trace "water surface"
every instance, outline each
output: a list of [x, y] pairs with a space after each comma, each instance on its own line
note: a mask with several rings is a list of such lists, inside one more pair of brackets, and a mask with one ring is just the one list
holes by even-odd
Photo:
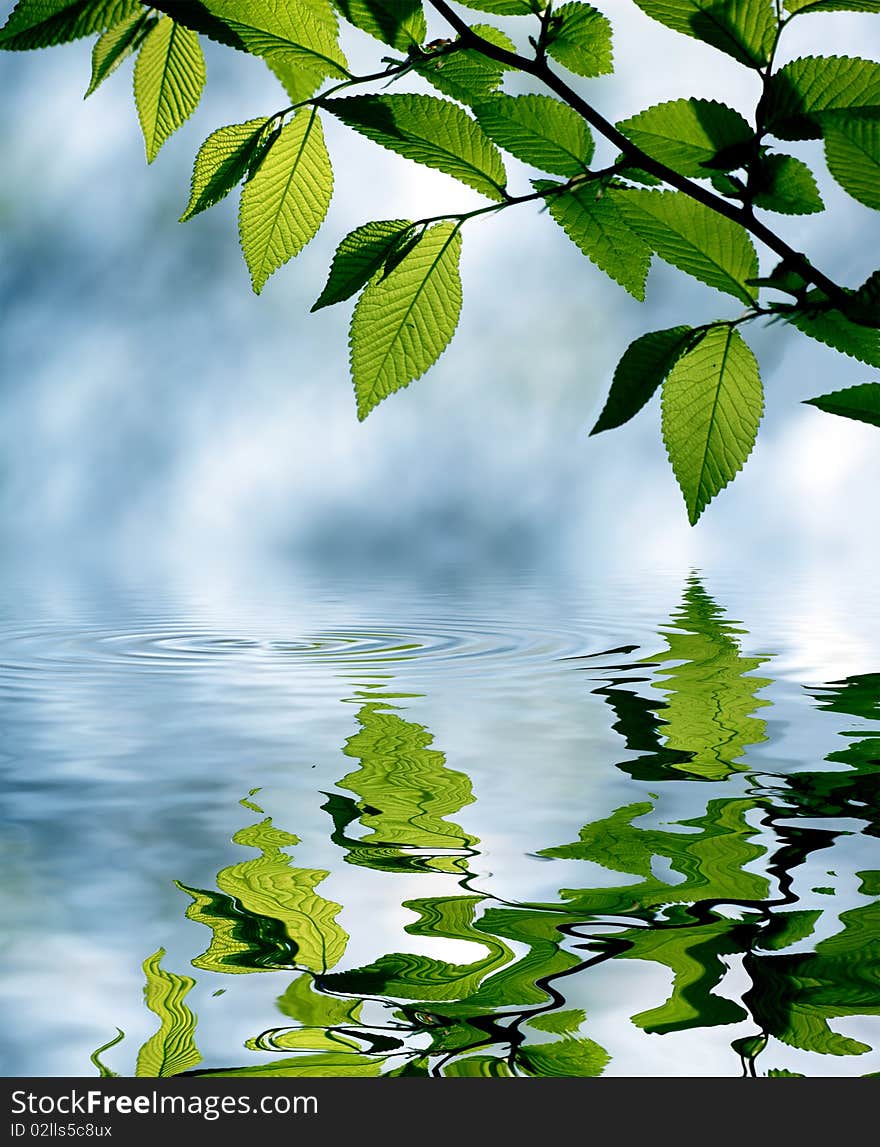
[[880, 1069], [880, 861], [876, 778], [880, 772], [880, 613], [871, 592], [819, 594], [808, 585], [750, 590], [694, 572], [580, 584], [528, 578], [430, 588], [326, 579], [218, 601], [142, 593], [66, 595], [31, 585], [7, 587], [0, 612], [3, 801], [3, 1074], [506, 1075], [867, 1075]]

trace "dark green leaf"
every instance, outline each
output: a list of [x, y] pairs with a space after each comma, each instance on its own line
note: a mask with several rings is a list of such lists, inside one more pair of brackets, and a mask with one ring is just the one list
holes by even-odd
[[144, 11], [139, 0], [19, 0], [0, 32], [0, 50], [28, 50], [65, 43], [116, 25]]
[[494, 142], [522, 161], [544, 171], [564, 176], [572, 176], [585, 171], [593, 152], [592, 138], [584, 120], [566, 104], [552, 97], [544, 95], [525, 95], [519, 96], [497, 95], [490, 100], [474, 107], [474, 113], [481, 127]]
[[880, 426], [880, 383], [868, 383], [853, 386], [805, 401], [826, 412], [861, 421], [876, 426]]
[[826, 161], [830, 172], [840, 185], [854, 198], [865, 205], [876, 210], [880, 210], [880, 119], [854, 118], [847, 114], [823, 116]]
[[791, 156], [778, 154], [763, 155], [755, 169], [755, 191], [753, 202], [755, 206], [784, 214], [808, 214], [822, 211], [824, 207], [815, 178], [805, 163]]
[[412, 223], [406, 220], [373, 221], [350, 232], [340, 243], [333, 258], [327, 282], [320, 296], [311, 309], [313, 312], [349, 298], [363, 287], [382, 268], [389, 256], [412, 229]]
[[707, 177], [713, 168], [736, 168], [742, 166], [754, 136], [753, 130], [739, 112], [721, 103], [700, 99], [681, 99], [654, 106], [618, 124], [618, 128], [636, 145], [653, 158], [689, 177]]
[[322, 105], [348, 125], [375, 142], [405, 157], [455, 177], [491, 199], [502, 200], [507, 177], [500, 154], [479, 126], [463, 109], [449, 101], [426, 95], [401, 94], [384, 96], [368, 95], [326, 100]]
[[757, 253], [745, 229], [680, 192], [662, 192], [628, 190], [618, 193], [621, 209], [628, 223], [661, 258], [688, 274], [749, 304], [754, 302], [753, 292], [746, 283], [758, 273]]
[[837, 310], [814, 310], [795, 310], [784, 313], [785, 319], [803, 333], [871, 366], [880, 367], [880, 330], [854, 322]]
[[241, 246], [251, 273], [254, 292], [259, 293], [272, 273], [302, 250], [318, 231], [327, 212], [332, 195], [333, 177], [320, 120], [314, 109], [303, 108], [284, 127], [243, 189], [239, 219]]
[[211, 134], [201, 146], [195, 160], [192, 177], [190, 199], [180, 221], [185, 221], [221, 201], [248, 174], [263, 137], [269, 121], [262, 117], [245, 123], [222, 127]]
[[[566, 193], [554, 195], [547, 200], [550, 214], [582, 252], [603, 271], [638, 299], [644, 300], [645, 284], [651, 260], [651, 250], [628, 224], [619, 206], [618, 200], [621, 193], [611, 188], [601, 192], [596, 184], [588, 184]], [[540, 189], [554, 186], [549, 181], [537, 181], [535, 185]]]
[[[505, 65], [482, 54], [477, 49], [457, 48], [453, 51], [440, 50], [434, 53], [416, 57], [413, 64], [414, 70], [439, 90], [466, 104], [471, 104], [485, 100], [497, 91], [507, 69]], [[486, 40], [511, 52], [515, 51], [515, 45], [503, 32], [491, 26], [474, 24], [472, 30]]]
[[152, 28], [154, 22], [146, 12], [138, 11], [119, 24], [110, 28], [97, 39], [92, 52], [92, 71], [90, 83], [84, 97], [87, 97], [93, 93], [102, 82], [112, 74], [122, 61], [134, 52], [142, 35], [148, 28]]
[[824, 117], [830, 113], [844, 113], [874, 117], [880, 114], [880, 64], [864, 59], [844, 57], [804, 57], [787, 64], [772, 76], [768, 86], [765, 112], [768, 129], [778, 137], [786, 139], [819, 138], [822, 134]]
[[652, 332], [639, 337], [625, 351], [615, 371], [609, 394], [599, 418], [591, 431], [591, 435], [623, 425], [642, 409], [665, 379], [676, 362], [693, 341], [696, 333], [689, 326], [678, 326], [670, 329]]
[[772, 0], [635, 0], [638, 6], [648, 15], [674, 30], [696, 38], [721, 50], [747, 66], [758, 67], [768, 64], [776, 33], [777, 22]]
[[472, 9], [497, 15], [532, 15], [541, 10], [541, 0], [460, 0], [463, 6]]
[[880, 13], [880, 0], [785, 0], [785, 6], [790, 13], [829, 12], [840, 11]]
[[193, 112], [198, 104], [206, 80], [205, 63], [197, 34], [164, 15], [152, 29], [140, 48], [134, 71], [134, 95], [145, 142], [147, 161], [152, 162], [168, 137], [180, 127]]
[[427, 27], [421, 0], [333, 0], [334, 5], [347, 21], [368, 34], [399, 51], [404, 51], [412, 45], [421, 45], [427, 37]]
[[554, 10], [551, 20], [551, 31], [547, 39], [547, 54], [577, 75], [588, 77], [595, 77], [613, 72], [612, 29], [607, 17], [587, 3], [577, 2], [564, 4]]
[[735, 329], [725, 324], [710, 329], [699, 343], [680, 357], [663, 386], [663, 436], [674, 472], [684, 495], [691, 524], [695, 524], [706, 506], [739, 472], [752, 450], [763, 411], [763, 392], [757, 363], [752, 352]]
[[361, 420], [384, 398], [421, 376], [433, 364], [449, 343], [457, 326], [462, 300], [459, 266], [461, 239], [457, 226], [451, 223], [440, 223], [426, 230], [418, 243], [391, 273], [368, 284], [355, 308], [350, 330], [351, 368], [357, 396], [358, 415]]

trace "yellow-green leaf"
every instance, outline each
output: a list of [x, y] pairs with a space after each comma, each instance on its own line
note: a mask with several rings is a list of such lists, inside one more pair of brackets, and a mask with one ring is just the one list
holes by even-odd
[[166, 139], [186, 121], [198, 104], [206, 79], [205, 64], [197, 34], [164, 15], [147, 37], [138, 54], [134, 75], [135, 100], [144, 137], [148, 163], [153, 161]]
[[319, 230], [328, 210], [333, 191], [333, 175], [320, 121], [315, 110], [304, 108], [282, 129], [242, 192], [239, 220], [241, 245], [249, 268], [255, 293], [259, 293], [272, 273], [302, 250]]
[[161, 948], [144, 961], [143, 967], [146, 977], [144, 992], [146, 1005], [160, 1020], [160, 1027], [141, 1048], [137, 1058], [136, 1073], [137, 1077], [168, 1077], [190, 1070], [200, 1063], [202, 1057], [195, 1044], [196, 1017], [184, 1001], [195, 982], [191, 977], [166, 971], [161, 968], [161, 960], [165, 953]]

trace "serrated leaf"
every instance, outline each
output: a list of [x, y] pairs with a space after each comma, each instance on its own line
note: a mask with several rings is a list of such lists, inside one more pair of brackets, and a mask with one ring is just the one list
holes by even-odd
[[90, 82], [84, 98], [90, 96], [106, 78], [113, 73], [123, 60], [133, 53], [139, 42], [140, 35], [152, 21], [146, 12], [136, 12], [119, 24], [110, 28], [97, 39], [92, 51], [92, 70]]
[[587, 1014], [581, 1009], [569, 1009], [571, 1010], [553, 1011], [535, 1014], [528, 1018], [528, 1025], [532, 1028], [557, 1034], [563, 1034], [575, 1031], [584, 1023]]
[[490, 101], [474, 106], [474, 113], [481, 127], [494, 142], [522, 161], [546, 172], [564, 176], [572, 176], [585, 172], [593, 153], [593, 141], [585, 121], [569, 106], [550, 96], [540, 95], [496, 95]]
[[834, 113], [875, 117], [880, 114], [880, 64], [864, 59], [845, 57], [803, 57], [788, 63], [771, 77], [767, 89], [765, 112], [767, 128], [777, 137], [790, 140], [821, 137], [824, 117]]
[[334, 255], [327, 282], [321, 294], [311, 310], [315, 311], [348, 299], [363, 287], [383, 266], [386, 260], [400, 242], [412, 229], [413, 224], [408, 219], [370, 222], [350, 232], [340, 243]]
[[[162, 5], [179, 21], [222, 42], [263, 58], [282, 80], [296, 91], [314, 91], [319, 81], [326, 76], [345, 79], [349, 76], [345, 58], [338, 44], [338, 25], [335, 13], [328, 0], [286, 0], [269, 4], [261, 0], [205, 0], [201, 3], [187, 2]], [[303, 74], [299, 84], [294, 81], [297, 73]]]
[[362, 420], [384, 398], [421, 376], [433, 364], [449, 343], [457, 326], [462, 300], [459, 267], [461, 239], [457, 226], [452, 223], [440, 223], [428, 229], [400, 265], [386, 277], [373, 280], [365, 289], [354, 311], [350, 330], [351, 366], [357, 399], [358, 417]]
[[624, 353], [614, 373], [611, 389], [599, 418], [591, 431], [591, 435], [623, 425], [640, 411], [664, 381], [674, 365], [697, 336], [692, 327], [678, 326], [665, 330], [650, 332], [634, 340]]
[[165, 141], [186, 121], [198, 105], [206, 78], [204, 59], [197, 34], [177, 24], [169, 17], [163, 16], [145, 39], [138, 54], [134, 74], [134, 91], [138, 114], [144, 137], [147, 161], [152, 163]]
[[840, 11], [880, 13], [880, 0], [785, 0], [785, 7], [790, 13], [827, 12]]
[[691, 524], [695, 524], [708, 503], [736, 476], [752, 451], [763, 411], [763, 393], [757, 361], [737, 330], [727, 325], [720, 325], [710, 329], [698, 344], [681, 356], [664, 383], [662, 399], [663, 437], [672, 466], [685, 499]]
[[851, 196], [863, 204], [876, 210], [880, 210], [880, 119], [855, 118], [841, 114], [823, 117], [826, 162], [833, 177]]
[[458, 0], [463, 6], [471, 9], [498, 15], [532, 15], [541, 10], [542, 5], [540, 0]]
[[422, 44], [427, 36], [427, 26], [422, 6], [422, 0], [333, 0], [334, 5], [345, 19], [354, 26], [399, 51], [405, 51], [409, 46]]
[[[471, 104], [485, 100], [497, 91], [507, 70], [505, 65], [486, 56], [476, 49], [460, 48], [452, 52], [443, 52], [415, 58], [413, 69], [440, 91], [466, 104]], [[472, 31], [491, 43], [515, 53], [515, 44], [501, 31], [489, 25], [472, 25]]]
[[[601, 193], [596, 184], [587, 184], [571, 191], [547, 198], [549, 213], [581, 251], [601, 270], [641, 301], [645, 298], [645, 284], [651, 260], [651, 250], [629, 225], [619, 207], [620, 191], [610, 188]], [[554, 186], [550, 181], [536, 181], [535, 186], [540, 189]]]
[[170, 1077], [192, 1069], [200, 1063], [202, 1058], [195, 1044], [194, 1035], [197, 1019], [184, 1001], [195, 982], [191, 977], [168, 972], [161, 968], [161, 960], [165, 953], [162, 948], [144, 961], [143, 968], [146, 978], [144, 996], [147, 1007], [160, 1019], [160, 1028], [141, 1048], [138, 1055], [135, 1073], [137, 1077]]
[[849, 387], [804, 401], [826, 412], [867, 423], [874, 426], [880, 426], [880, 383], [866, 383]]
[[628, 190], [617, 193], [621, 209], [627, 221], [656, 254], [674, 266], [712, 287], [730, 294], [749, 305], [754, 303], [753, 291], [746, 282], [758, 274], [758, 261], [754, 246], [745, 229], [678, 191], [661, 192]]
[[102, 31], [144, 11], [139, 0], [19, 0], [0, 32], [0, 50], [29, 50], [66, 43], [90, 34]]
[[772, 0], [635, 0], [636, 4], [649, 16], [673, 30], [696, 38], [724, 52], [747, 66], [760, 67], [769, 63], [777, 28], [777, 22]]
[[499, 152], [480, 127], [463, 109], [450, 101], [424, 95], [401, 94], [384, 96], [368, 95], [322, 101], [322, 106], [355, 130], [377, 143], [407, 158], [450, 175], [492, 199], [501, 201], [506, 183], [506, 172]]
[[752, 128], [739, 112], [719, 102], [701, 99], [680, 99], [656, 105], [619, 123], [618, 128], [637, 146], [656, 160], [689, 177], [708, 177], [713, 169], [741, 167], [754, 136]]
[[186, 221], [222, 200], [248, 173], [269, 121], [263, 117], [239, 124], [222, 127], [211, 134], [201, 146], [195, 160], [191, 183], [191, 193], [189, 202], [180, 220]]
[[548, 37], [546, 49], [548, 55], [576, 74], [585, 77], [594, 77], [611, 73], [613, 68], [612, 29], [607, 17], [590, 5], [579, 1], [565, 4], [553, 10], [552, 31]]
[[808, 166], [800, 160], [788, 155], [772, 154], [762, 156], [755, 169], [755, 193], [752, 201], [757, 207], [785, 214], [809, 214], [824, 210], [824, 205], [814, 176]]
[[880, 330], [854, 322], [837, 310], [811, 311], [807, 312], [794, 310], [784, 314], [785, 319], [803, 333], [871, 366], [880, 367]]
[[284, 127], [243, 189], [239, 217], [239, 227], [242, 249], [251, 274], [254, 292], [259, 294], [271, 274], [301, 251], [317, 233], [327, 213], [333, 191], [333, 175], [320, 121], [315, 109], [302, 108]]

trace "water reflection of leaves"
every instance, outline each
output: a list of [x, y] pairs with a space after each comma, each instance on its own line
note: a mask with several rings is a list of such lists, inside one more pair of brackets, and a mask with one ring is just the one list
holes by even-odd
[[161, 960], [165, 953], [160, 949], [144, 961], [143, 969], [146, 976], [144, 994], [146, 1005], [160, 1020], [160, 1028], [143, 1045], [137, 1058], [136, 1073], [137, 1077], [163, 1077], [176, 1075], [191, 1069], [200, 1063], [202, 1058], [195, 1044], [196, 1017], [184, 1001], [196, 982], [191, 978], [161, 969]]
[[[277, 1001], [287, 1026], [269, 1028], [246, 1042], [252, 1051], [275, 1053], [272, 1061], [211, 1073], [260, 1076], [310, 1075], [591, 1076], [603, 1072], [609, 1054], [588, 1036], [588, 1015], [565, 998], [566, 978], [585, 980], [590, 967], [616, 960], [641, 961], [671, 973], [670, 995], [631, 1017], [637, 1027], [653, 1036], [753, 1022], [758, 1031], [730, 1041], [749, 1074], [775, 1039], [805, 1052], [856, 1055], [868, 1046], [828, 1026], [837, 1017], [880, 1014], [880, 876], [862, 871], [861, 903], [839, 913], [839, 927], [828, 936], [827, 908], [800, 907], [796, 889], [802, 868], [844, 832], [836, 818], [858, 816], [878, 836], [876, 799], [880, 736], [868, 725], [880, 715], [880, 675], [866, 675], [814, 690], [820, 711], [857, 717], [861, 725], [827, 761], [839, 766], [741, 780], [748, 748], [767, 739], [766, 723], [754, 714], [768, 703], [757, 695], [769, 680], [751, 675], [762, 659], [741, 655], [738, 624], [727, 621], [696, 578], [689, 579], [681, 606], [661, 632], [668, 644], [662, 653], [625, 667], [597, 691], [613, 706], [616, 729], [639, 756], [617, 766], [632, 777], [654, 781], [659, 792], [644, 800], [644, 786], [634, 786], [634, 799], [582, 828], [575, 842], [542, 849], [543, 859], [596, 863], [619, 880], [563, 890], [548, 903], [520, 903], [474, 892], [469, 867], [480, 842], [451, 820], [474, 799], [469, 777], [450, 768], [427, 730], [376, 701], [363, 706], [342, 752], [360, 762], [325, 799], [334, 841], [350, 864], [387, 874], [446, 879], [443, 894], [402, 901], [416, 916], [405, 931], [426, 941], [454, 939], [472, 946], [473, 960], [459, 963], [420, 953], [386, 951], [359, 967], [335, 970], [348, 940], [335, 918], [340, 909], [315, 891], [327, 872], [297, 868], [285, 850], [299, 842], [265, 819], [235, 834], [236, 843], [259, 849], [259, 857], [220, 870], [215, 892], [182, 887], [193, 899], [186, 916], [212, 928], [212, 943], [194, 966], [215, 972], [301, 969]], [[697, 781], [706, 798], [698, 815], [681, 816], [681, 781]], [[744, 993], [726, 985], [728, 969], [739, 961], [752, 984]], [[664, 701], [635, 691], [648, 680], [667, 695]], [[796, 1074], [774, 1066], [768, 1075]]]

